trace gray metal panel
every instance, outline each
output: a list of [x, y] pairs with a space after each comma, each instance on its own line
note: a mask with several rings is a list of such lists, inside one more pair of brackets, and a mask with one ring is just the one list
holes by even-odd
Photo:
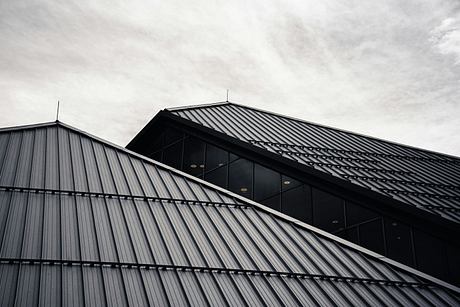
[[38, 304], [39, 293], [40, 289], [36, 286], [39, 282], [40, 276], [40, 266], [34, 265], [24, 264], [20, 265], [16, 295], [14, 306], [22, 306], [26, 307], [35, 306]]

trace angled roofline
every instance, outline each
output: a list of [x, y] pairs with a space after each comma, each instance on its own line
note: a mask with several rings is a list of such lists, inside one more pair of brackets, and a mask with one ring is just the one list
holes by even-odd
[[56, 125], [56, 124], [61, 123], [58, 121], [54, 121], [50, 122], [46, 122], [35, 124], [30, 124], [15, 126], [4, 127], [0, 128], [0, 132], [17, 131], [17, 130], [30, 129], [39, 128]]
[[[458, 160], [460, 161], [460, 157], [436, 151], [409, 145], [368, 135], [327, 125], [317, 123], [306, 120], [285, 115], [271, 111], [269, 111], [250, 106], [245, 105], [238, 103], [229, 101], [224, 103], [207, 104], [203, 105], [203, 108], [208, 107], [219, 106], [227, 104], [228, 105], [232, 105], [251, 110], [253, 110], [275, 116], [280, 117], [299, 122], [315, 126], [322, 128], [333, 130], [338, 132], [350, 134], [376, 141], [382, 142], [407, 148], [414, 150], [422, 151], [427, 153], [445, 156], [447, 158]], [[200, 108], [200, 105], [196, 105], [191, 108], [185, 107], [166, 108], [165, 110], [171, 112]]]
[[341, 178], [320, 170], [308, 165], [301, 164], [297, 162], [253, 145], [247, 142], [194, 122], [170, 112], [166, 110], [162, 110], [157, 114], [141, 132], [127, 146], [127, 148], [135, 148], [137, 142], [149, 129], [158, 122], [166, 119], [175, 123], [211, 136], [224, 141], [232, 145], [256, 154], [266, 159], [278, 162], [282, 165], [289, 167], [309, 176], [316, 178], [336, 187], [338, 187], [378, 202], [387, 207], [413, 216], [417, 218], [443, 227], [441, 231], [446, 237], [448, 232], [453, 231], [460, 236], [460, 228], [458, 223], [452, 221], [414, 206], [410, 206], [406, 203], [384, 194], [377, 190], [360, 186], [352, 181]]
[[198, 109], [212, 107], [224, 105], [232, 104], [231, 102], [227, 101], [223, 101], [221, 102], [217, 102], [201, 104], [192, 105], [176, 107], [168, 108], [163, 109], [169, 111], [171, 112], [185, 110]]
[[285, 221], [293, 223], [298, 226], [346, 246], [356, 251], [360, 252], [373, 258], [386, 263], [403, 271], [408, 272], [433, 283], [443, 288], [445, 288], [460, 294], [460, 288], [432, 276], [419, 271], [374, 252], [327, 232], [270, 208], [232, 192], [186, 173], [159, 162], [103, 139], [62, 122], [57, 121], [55, 122], [36, 125], [20, 126], [24, 128], [14, 129], [16, 130], [50, 126], [55, 125], [63, 127], [96, 140], [110, 146], [127, 154], [133, 156], [160, 167], [194, 182], [219, 192], [249, 205], [262, 211], [272, 215]]

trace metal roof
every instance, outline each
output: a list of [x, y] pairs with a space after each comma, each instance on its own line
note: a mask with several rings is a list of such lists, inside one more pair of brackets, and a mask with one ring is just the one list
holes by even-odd
[[409, 268], [244, 198], [61, 123], [50, 124], [0, 130], [0, 305], [4, 306], [113, 305], [120, 306], [171, 305], [460, 305], [460, 289]]
[[170, 113], [247, 143], [303, 165], [305, 165], [389, 197], [432, 213], [454, 222], [460, 223], [460, 158], [378, 139], [301, 120], [228, 102], [200, 106], [166, 109]]

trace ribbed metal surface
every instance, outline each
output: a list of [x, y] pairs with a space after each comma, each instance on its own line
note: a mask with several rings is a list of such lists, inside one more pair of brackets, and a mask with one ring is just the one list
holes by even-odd
[[445, 155], [417, 149], [310, 123], [229, 103], [204, 107], [173, 109], [172, 113], [181, 117], [280, 155], [284, 157], [309, 166], [402, 201], [460, 223], [460, 159]]
[[458, 293], [358, 250], [339, 240], [298, 224], [221, 190], [60, 124], [0, 132], [0, 231], [0, 306], [71, 305], [103, 306], [188, 305], [345, 305], [451, 305], [460, 304]]

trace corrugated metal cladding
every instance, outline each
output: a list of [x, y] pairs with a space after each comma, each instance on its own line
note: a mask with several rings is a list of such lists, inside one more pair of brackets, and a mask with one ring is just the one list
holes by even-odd
[[454, 221], [460, 222], [460, 159], [442, 154], [417, 149], [310, 123], [230, 103], [221, 103], [204, 107], [172, 109], [171, 113], [200, 124], [282, 156], [360, 185]]
[[0, 131], [0, 306], [68, 306], [225, 305], [437, 305], [460, 305], [459, 290], [430, 278], [424, 278], [357, 249], [340, 240], [285, 218], [279, 214], [255, 205], [250, 202], [137, 155], [99, 140], [63, 124], [56, 124]]

